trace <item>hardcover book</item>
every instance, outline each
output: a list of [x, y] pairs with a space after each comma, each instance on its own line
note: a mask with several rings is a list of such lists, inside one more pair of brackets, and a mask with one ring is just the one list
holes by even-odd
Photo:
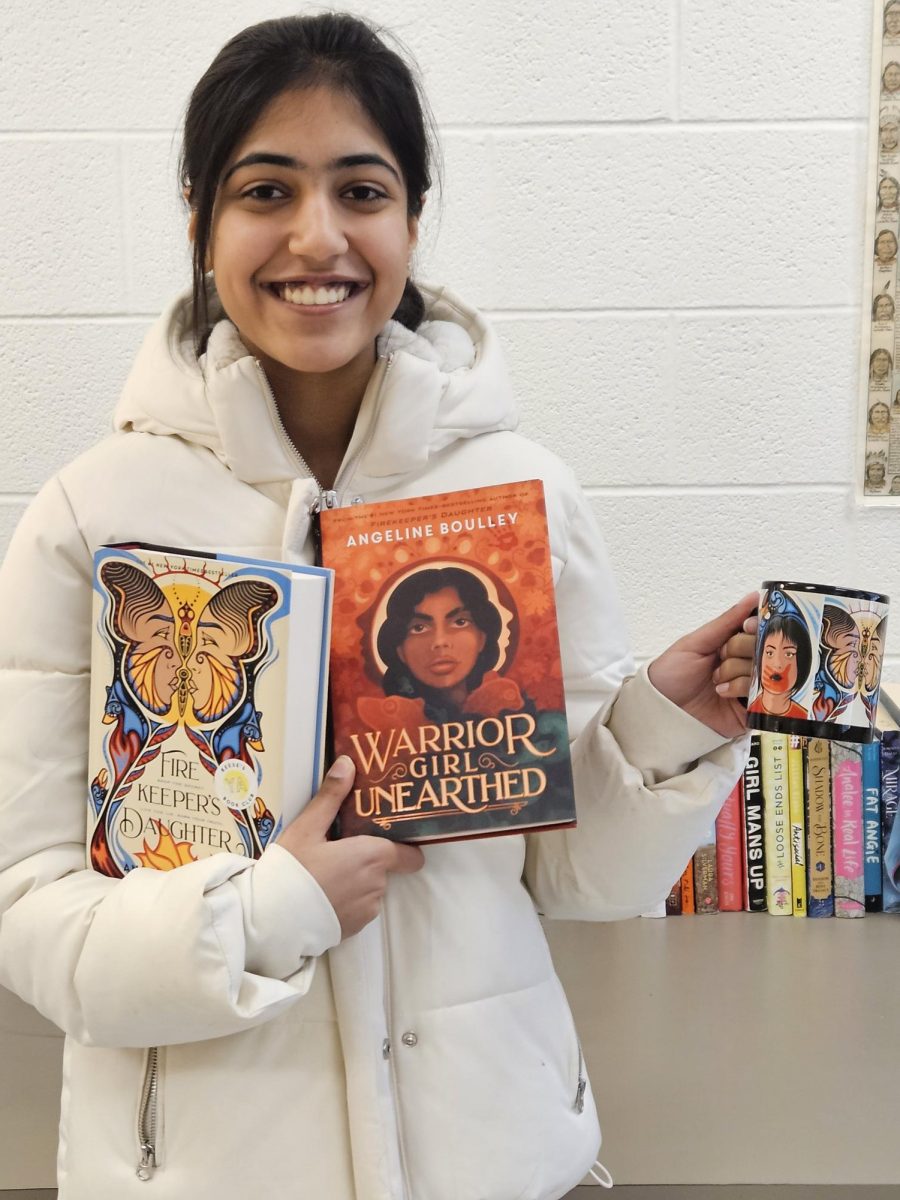
[[716, 820], [715, 834], [718, 905], [720, 911], [742, 911], [744, 904], [742, 826], [742, 782], [739, 778]]
[[882, 842], [880, 805], [881, 789], [880, 766], [880, 742], [874, 742], [862, 745], [862, 764], [865, 906], [867, 914], [882, 912]]
[[356, 766], [356, 785], [339, 813], [339, 835], [370, 833], [410, 842], [441, 841], [574, 825], [575, 811], [549, 545], [542, 483], [530, 481], [425, 497], [330, 510], [322, 513], [322, 560], [335, 570], [335, 613], [331, 654], [332, 710], [335, 752], [349, 754]]
[[834, 915], [834, 902], [831, 810], [832, 806], [831, 765], [829, 743], [823, 739], [810, 738], [807, 743], [806, 800], [807, 842], [807, 888], [808, 896], [807, 911], [809, 917], [830, 917]]
[[744, 842], [745, 862], [745, 908], [752, 912], [766, 912], [766, 862], [764, 830], [764, 812], [762, 783], [760, 734], [754, 733], [751, 737], [749, 757], [743, 773]]
[[788, 735], [788, 775], [792, 904], [793, 915], [805, 918], [807, 909], [805, 810], [805, 788], [804, 771], [806, 738], [798, 735]]
[[91, 678], [88, 813], [88, 865], [105, 875], [121, 877], [139, 866], [168, 870], [217, 852], [256, 859], [300, 810], [319, 784], [322, 763], [331, 589], [330, 570], [133, 544], [100, 548], [95, 556]]
[[763, 790], [766, 861], [766, 899], [768, 913], [775, 915], [790, 915], [792, 910], [792, 896], [790, 850], [790, 826], [788, 812], [788, 783], [787, 738], [785, 734], [764, 732], [760, 734]]
[[865, 915], [862, 803], [862, 771], [861, 748], [858, 743], [832, 742], [831, 747], [832, 777], [832, 818], [835, 912], [835, 917], [861, 917]]

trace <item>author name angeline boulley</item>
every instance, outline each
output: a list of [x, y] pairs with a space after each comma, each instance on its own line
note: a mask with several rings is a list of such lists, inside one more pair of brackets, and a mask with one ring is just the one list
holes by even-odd
[[519, 515], [517, 511], [467, 517], [449, 518], [434, 522], [373, 530], [349, 535], [346, 544], [347, 548], [354, 547], [419, 540], [432, 537], [502, 528], [516, 525]]

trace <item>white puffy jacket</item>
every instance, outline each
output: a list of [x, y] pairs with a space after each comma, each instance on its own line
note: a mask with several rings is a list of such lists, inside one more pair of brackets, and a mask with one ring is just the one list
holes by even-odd
[[445, 291], [433, 291], [427, 322], [417, 334], [389, 325], [336, 488], [340, 502], [394, 498], [541, 477], [546, 489], [578, 807], [578, 829], [428, 847], [421, 872], [391, 878], [381, 917], [343, 943], [334, 910], [311, 876], [278, 845], [255, 864], [223, 853], [168, 873], [141, 869], [117, 881], [85, 870], [86, 756], [92, 553], [102, 543], [132, 540], [312, 561], [308, 510], [318, 491], [285, 436], [261, 371], [226, 320], [219, 323], [199, 364], [192, 351], [187, 300], [174, 304], [146, 337], [116, 413], [117, 432], [51, 479], [25, 514], [0, 574], [0, 779], [0, 980], [67, 1032], [59, 1170], [60, 1200], [250, 1200], [552, 1200], [577, 1184], [596, 1157], [599, 1130], [575, 1031], [537, 915], [605, 920], [635, 915], [661, 898], [702, 837], [741, 769], [743, 747], [723, 740], [665, 700], [631, 664], [608, 562], [585, 501], [569, 472], [553, 455], [515, 434], [516, 416], [495, 336], [484, 320]]

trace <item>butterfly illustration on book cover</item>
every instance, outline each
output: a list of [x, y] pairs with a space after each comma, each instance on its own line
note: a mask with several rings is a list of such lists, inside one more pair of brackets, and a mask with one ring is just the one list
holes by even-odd
[[139, 865], [168, 869], [194, 859], [192, 844], [174, 840], [164, 823], [158, 821], [158, 845], [130, 854], [120, 838], [122, 802], [172, 737], [182, 730], [204, 770], [216, 778], [241, 840], [240, 852], [257, 859], [275, 832], [276, 824], [264, 800], [253, 791], [249, 807], [242, 799], [259, 776], [258, 754], [262, 751], [261, 714], [255, 706], [255, 682], [271, 656], [267, 621], [276, 614], [283, 597], [275, 582], [246, 574], [209, 571], [206, 564], [201, 575], [187, 570], [187, 560], [166, 561], [156, 579], [143, 563], [124, 554], [102, 560], [94, 583], [103, 601], [101, 629], [112, 654], [112, 669], [102, 721], [110, 727], [103, 744], [104, 765], [90, 782], [91, 803], [96, 818], [88, 850], [93, 868], [117, 878]]

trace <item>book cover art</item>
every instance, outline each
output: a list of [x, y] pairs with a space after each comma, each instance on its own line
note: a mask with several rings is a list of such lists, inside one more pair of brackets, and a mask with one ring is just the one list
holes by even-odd
[[787, 734], [765, 732], [760, 734], [762, 777], [764, 804], [764, 821], [766, 856], [766, 895], [767, 911], [774, 915], [790, 915], [792, 910], [792, 898], [790, 848], [790, 827], [788, 811], [788, 783]]
[[405, 841], [446, 840], [574, 824], [575, 816], [563, 683], [543, 491], [539, 480], [328, 511], [322, 514], [323, 561], [336, 571], [331, 667], [335, 753], [349, 754], [356, 766], [356, 785], [340, 813], [340, 835], [368, 832]]
[[331, 573], [321, 570], [135, 545], [102, 548], [95, 554], [90, 715], [88, 865], [109, 876], [121, 877], [140, 866], [168, 870], [217, 852], [257, 859], [314, 791], [320, 775]]
[[753, 912], [765, 912], [767, 907], [766, 894], [766, 856], [764, 832], [764, 805], [763, 801], [760, 734], [755, 733], [751, 735], [749, 756], [743, 774], [745, 910]]
[[835, 917], [861, 917], [865, 915], [864, 891], [864, 864], [862, 806], [862, 770], [861, 747], [856, 743], [833, 742], [831, 746], [832, 788], [832, 822], [835, 912]]
[[876, 741], [862, 745], [862, 767], [865, 904], [866, 912], [877, 913], [882, 911], [882, 837], [880, 804], [881, 792], [880, 743]]
[[900, 912], [900, 822], [896, 820], [900, 797], [900, 731], [887, 729], [882, 732], [881, 747], [881, 803], [883, 858], [883, 912]]
[[742, 780], [738, 779], [717, 818], [715, 828], [716, 866], [718, 898], [719, 911], [741, 911], [744, 905], [742, 826]]
[[807, 916], [812, 917], [830, 917], [834, 915], [833, 863], [832, 844], [832, 795], [830, 746], [827, 740], [810, 738], [807, 742], [806, 787], [807, 854]]
[[806, 856], [805, 802], [805, 737], [790, 734], [788, 741], [788, 776], [792, 902], [793, 915], [804, 918], [807, 913]]

